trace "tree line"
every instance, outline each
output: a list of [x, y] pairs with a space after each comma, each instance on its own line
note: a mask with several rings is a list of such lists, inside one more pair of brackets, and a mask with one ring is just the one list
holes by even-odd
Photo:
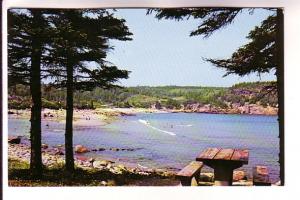
[[[137, 108], [149, 108], [158, 103], [163, 107], [170, 109], [179, 109], [183, 106], [190, 104], [209, 104], [215, 107], [227, 108], [232, 104], [238, 104], [242, 106], [247, 103], [252, 104], [258, 104], [266, 107], [267, 106], [278, 107], [278, 102], [277, 93], [272, 88], [276, 86], [276, 82], [253, 82], [236, 84], [231, 87], [211, 87], [189, 86], [160, 86], [156, 87], [144, 86], [105, 89], [97, 87], [90, 91], [74, 91], [74, 108], [81, 109], [93, 109], [107, 107], [115, 107], [128, 108], [132, 107]], [[56, 88], [50, 85], [42, 85], [42, 108], [57, 109], [66, 109], [66, 90], [62, 88]], [[9, 98], [8, 105], [10, 109], [25, 109], [30, 108], [31, 104], [29, 89], [28, 87], [19, 84], [9, 88]]]

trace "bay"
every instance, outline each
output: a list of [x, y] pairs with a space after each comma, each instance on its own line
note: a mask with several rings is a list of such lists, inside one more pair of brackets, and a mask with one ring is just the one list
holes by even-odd
[[[278, 161], [279, 147], [279, 132], [277, 116], [245, 115], [217, 114], [191, 113], [145, 113], [132, 116], [123, 116], [116, 120], [106, 125], [98, 126], [74, 126], [74, 145], [79, 144], [86, 146], [91, 149], [100, 148], [104, 148], [108, 150], [87, 153], [87, 156], [91, 156], [95, 157], [99, 156], [117, 159], [122, 162], [134, 163], [145, 167], [154, 168], [165, 168], [179, 170], [191, 161], [195, 159], [198, 154], [209, 147], [232, 148], [244, 148], [249, 149], [250, 153], [248, 165], [244, 165], [241, 169], [246, 171], [249, 177], [251, 176], [253, 167], [257, 165], [265, 165], [269, 167], [272, 182], [279, 181], [279, 165]], [[64, 123], [49, 121], [42, 121], [42, 142], [54, 146], [60, 144], [64, 144]], [[24, 119], [17, 119], [9, 118], [8, 130], [9, 135], [29, 135], [30, 124], [28, 120]], [[113, 151], [108, 149], [117, 147], [120, 151]], [[210, 168], [206, 167], [203, 171], [212, 171]], [[122, 150], [121, 149], [132, 149], [132, 151]]]

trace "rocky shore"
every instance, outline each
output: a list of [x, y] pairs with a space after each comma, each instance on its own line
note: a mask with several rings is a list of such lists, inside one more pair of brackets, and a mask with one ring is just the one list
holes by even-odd
[[[235, 104], [231, 104], [226, 108], [222, 108], [213, 106], [209, 104], [205, 104], [193, 103], [185, 105], [182, 105], [180, 109], [162, 107], [158, 102], [149, 108], [100, 108], [92, 110], [93, 109], [85, 109], [81, 110], [77, 109], [74, 110], [74, 125], [83, 126], [98, 126], [104, 125], [121, 116], [128, 116], [135, 115], [141, 113], [175, 113], [179, 112], [190, 113], [201, 113], [224, 114], [237, 114], [260, 115], [278, 115], [278, 108], [269, 106], [265, 107], [255, 104], [250, 104], [246, 103], [245, 105]], [[58, 121], [64, 123], [66, 115], [66, 110], [61, 109], [57, 110], [49, 109], [42, 109], [42, 120]], [[30, 119], [30, 109], [20, 110], [13, 109], [9, 109], [8, 115], [12, 118], [19, 118]]]
[[277, 115], [278, 113], [278, 108], [274, 107], [268, 106], [265, 107], [261, 105], [245, 103], [244, 105], [237, 103], [228, 104], [228, 108], [224, 108], [213, 106], [210, 104], [191, 103], [183, 105], [181, 105], [180, 109], [172, 109], [163, 107], [158, 103], [151, 105], [152, 110], [153, 109], [157, 109], [161, 111], [168, 112], [174, 112], [195, 113], [201, 113], [222, 114], [238, 114], [259, 115]]
[[[179, 181], [174, 178], [178, 170], [158, 169], [152, 169], [144, 167], [136, 163], [135, 164], [131, 163], [126, 164], [113, 160], [85, 156], [86, 152], [95, 150], [100, 151], [104, 149], [94, 149], [90, 150], [81, 145], [78, 145], [74, 148], [75, 152], [75, 167], [87, 171], [109, 172], [113, 176], [123, 177], [121, 179], [132, 179], [131, 181], [127, 181], [125, 185], [180, 185]], [[9, 137], [8, 156], [8, 160], [15, 160], [27, 163], [30, 161], [30, 147], [28, 139], [20, 136], [18, 137]], [[63, 145], [51, 146], [42, 143], [42, 162], [47, 169], [52, 169], [63, 168], [65, 163], [64, 158], [64, 149]], [[234, 171], [233, 177], [234, 185], [247, 186], [253, 185], [251, 181], [244, 171]], [[207, 172], [202, 172], [200, 178], [198, 185], [205, 186], [213, 186], [214, 177], [213, 173]], [[132, 151], [132, 149], [126, 149], [110, 148], [105, 150], [118, 151]], [[111, 185], [115, 185], [106, 180], [100, 181], [100, 185], [106, 186]]]
[[[107, 170], [115, 174], [120, 174], [128, 172], [138, 175], [143, 175], [147, 176], [154, 175], [164, 176], [166, 177], [174, 175], [174, 172], [163, 170], [165, 169], [154, 169], [146, 168], [138, 164], [136, 167], [129, 167], [115, 161], [95, 158], [85, 156], [83, 154], [91, 150], [83, 150], [86, 148], [78, 144], [75, 148], [75, 163], [76, 167], [84, 169], [90, 169]], [[64, 149], [63, 145], [59, 145], [50, 147], [46, 144], [42, 144], [42, 161], [45, 166], [49, 168], [57, 167], [59, 166], [63, 166], [65, 162], [64, 159]], [[14, 141], [9, 143], [8, 150], [8, 158], [11, 159], [23, 161], [29, 163], [30, 159], [30, 145], [25, 143], [26, 142], [18, 143], [14, 142], [15, 140], [9, 137], [9, 141]], [[113, 151], [116, 151], [117, 148], [113, 149]]]

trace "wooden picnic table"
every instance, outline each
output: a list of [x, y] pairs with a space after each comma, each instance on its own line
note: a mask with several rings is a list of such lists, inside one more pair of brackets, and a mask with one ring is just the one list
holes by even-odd
[[199, 155], [196, 159], [197, 161], [201, 161], [206, 165], [214, 169], [214, 173], [215, 185], [232, 185], [233, 171], [233, 170], [242, 166], [245, 164], [248, 164], [249, 152], [247, 149], [232, 149], [212, 148], [208, 148]]

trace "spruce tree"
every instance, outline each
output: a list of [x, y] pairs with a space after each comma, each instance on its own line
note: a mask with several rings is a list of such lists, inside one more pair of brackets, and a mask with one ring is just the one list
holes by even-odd
[[41, 140], [41, 79], [43, 75], [41, 70], [43, 61], [43, 54], [45, 53], [48, 41], [49, 31], [49, 25], [42, 11], [37, 9], [23, 9], [21, 10], [13, 9], [8, 11], [8, 81], [9, 85], [13, 85], [19, 83], [30, 86], [30, 90], [32, 102], [30, 122], [31, 124], [30, 133], [31, 149], [30, 168], [33, 175], [39, 178], [42, 174]]
[[49, 63], [55, 63], [50, 69], [50, 74], [56, 77], [54, 84], [58, 87], [64, 87], [67, 89], [66, 104], [66, 120], [65, 139], [66, 161], [66, 170], [70, 172], [74, 171], [73, 133], [73, 96], [75, 90], [91, 90], [96, 87], [107, 88], [117, 86], [113, 84], [121, 78], [128, 78], [128, 71], [119, 69], [109, 62], [105, 60], [108, 51], [113, 49], [109, 42], [110, 39], [123, 40], [131, 40], [130, 36], [132, 35], [125, 24], [125, 20], [115, 18], [111, 13], [106, 10], [94, 10], [86, 9], [84, 10], [59, 10], [50, 17], [51, 24], [57, 31], [52, 48], [49, 54]]

